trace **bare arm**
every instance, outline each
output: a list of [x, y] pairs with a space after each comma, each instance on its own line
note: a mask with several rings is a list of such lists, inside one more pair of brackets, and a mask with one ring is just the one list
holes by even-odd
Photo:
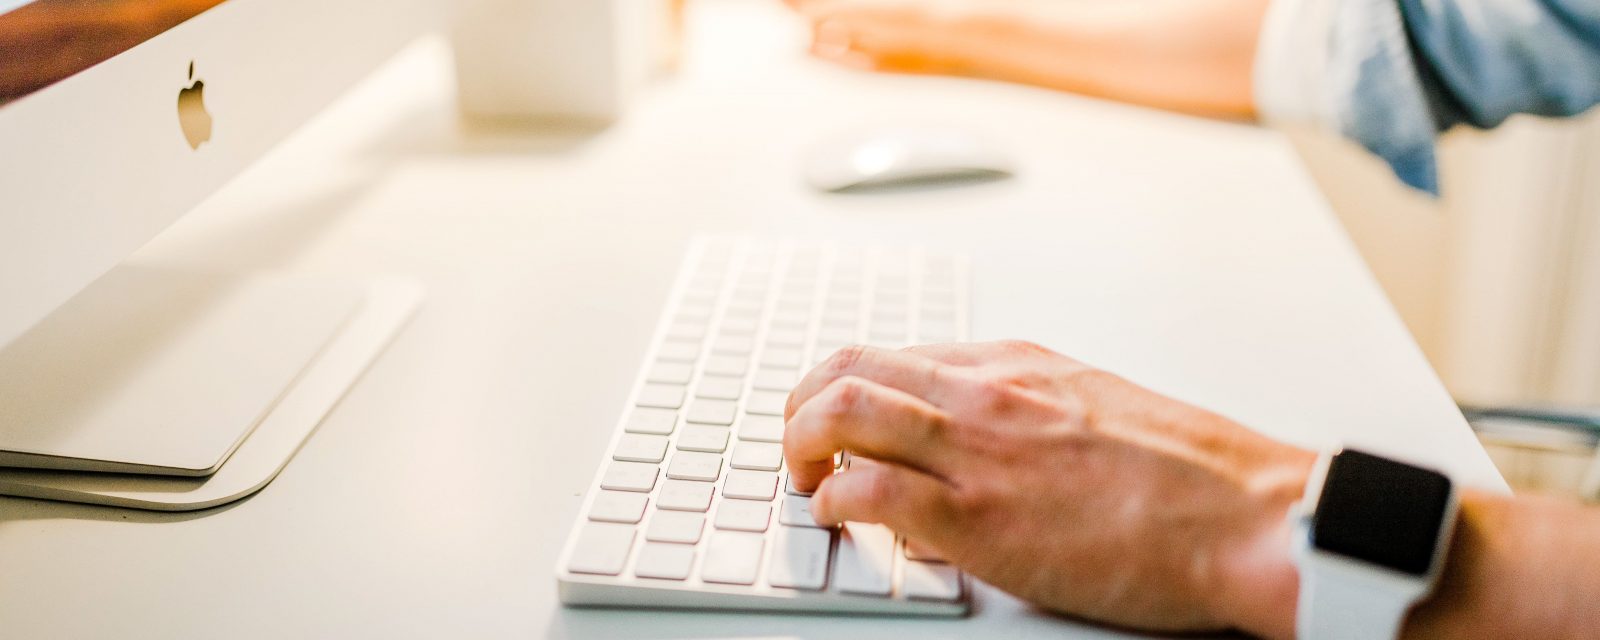
[[1253, 117], [1252, 72], [1256, 43], [1268, 0], [1172, 0], [1027, 2], [1022, 0], [789, 0], [814, 26], [813, 53], [846, 64], [887, 71], [970, 75], [1042, 86], [1167, 109], [1227, 117]]
[[[848, 348], [809, 374], [790, 397], [784, 452], [797, 487], [816, 488], [812, 511], [821, 522], [859, 521], [883, 523], [936, 550], [981, 579], [1046, 609], [1124, 627], [1173, 631], [1239, 630], [1268, 638], [1292, 638], [1298, 580], [1291, 556], [1287, 510], [1301, 495], [1314, 455], [1265, 438], [1219, 415], [1161, 396], [1123, 379], [1033, 345], [1014, 342], [916, 347], [903, 351]], [[1600, 637], [1600, 512], [1554, 501], [1467, 492], [1454, 545], [1438, 593], [1413, 612], [1404, 635], [1420, 638]], [[842, 449], [866, 459], [833, 476], [832, 454]]]
[[1465, 497], [1452, 552], [1437, 594], [1414, 610], [1404, 631], [1407, 638], [1502, 638], [1513, 637], [1600, 638], [1600, 512], [1547, 498], [1529, 497], [1516, 498], [1469, 492]]

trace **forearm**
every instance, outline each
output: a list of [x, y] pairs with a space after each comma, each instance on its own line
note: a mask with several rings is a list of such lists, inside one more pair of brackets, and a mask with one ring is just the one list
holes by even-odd
[[[1210, 115], [1248, 117], [1254, 114], [1252, 75], [1256, 44], [1267, 0], [1159, 0], [1155, 2], [1060, 2], [1045, 8], [1034, 3], [1025, 12], [1008, 3], [993, 3], [974, 18], [977, 31], [987, 34], [974, 39], [975, 47], [966, 55], [989, 74], [1006, 79], [1157, 107]], [[994, 42], [1010, 42], [1010, 46], [993, 47]]]
[[[1587, 638], [1600, 637], [1600, 511], [1547, 498], [1502, 496], [1468, 489], [1464, 494], [1458, 522], [1444, 570], [1434, 594], [1411, 611], [1402, 635], [1407, 639]], [[1231, 619], [1237, 628], [1262, 638], [1293, 639], [1297, 604], [1298, 576], [1290, 557], [1289, 504], [1301, 497], [1292, 487], [1303, 486], [1304, 475], [1271, 479], [1255, 492], [1262, 507], [1256, 534], [1244, 539], [1226, 555], [1215, 595], [1219, 618]]]
[[1600, 637], [1600, 513], [1547, 498], [1515, 498], [1468, 491], [1464, 497], [1461, 514], [1447, 564], [1436, 594], [1414, 610], [1405, 627], [1405, 638], [1425, 638]]

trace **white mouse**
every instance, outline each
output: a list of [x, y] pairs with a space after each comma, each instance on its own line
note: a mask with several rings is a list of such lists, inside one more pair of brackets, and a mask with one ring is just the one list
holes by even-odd
[[1010, 160], [992, 144], [972, 133], [946, 129], [897, 129], [878, 131], [846, 138], [820, 145], [809, 154], [804, 167], [806, 181], [816, 189], [829, 192], [863, 191], [922, 184], [972, 183], [1009, 177], [1013, 172]]

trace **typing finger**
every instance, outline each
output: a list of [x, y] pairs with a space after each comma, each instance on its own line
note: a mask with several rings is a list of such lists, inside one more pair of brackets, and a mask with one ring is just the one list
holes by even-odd
[[795, 488], [809, 492], [833, 471], [833, 457], [836, 452], [847, 451], [880, 460], [889, 461], [937, 474], [942, 466], [939, 461], [951, 459], [943, 436], [949, 418], [942, 410], [910, 394], [862, 378], [850, 376], [838, 379], [799, 408], [788, 422], [784, 435], [784, 452]]
[[856, 458], [848, 470], [829, 477], [812, 496], [811, 511], [817, 523], [829, 526], [847, 521], [883, 524], [900, 533], [923, 540], [938, 548], [955, 529], [950, 486], [938, 478], [901, 465]]

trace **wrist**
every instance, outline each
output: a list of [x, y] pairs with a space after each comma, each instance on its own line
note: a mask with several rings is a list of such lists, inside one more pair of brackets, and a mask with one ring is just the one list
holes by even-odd
[[1264, 638], [1293, 638], [1300, 577], [1292, 553], [1293, 526], [1288, 514], [1302, 496], [1317, 455], [1303, 450], [1291, 449], [1292, 454], [1282, 456], [1281, 462], [1263, 467], [1251, 473], [1244, 484], [1249, 516], [1219, 555], [1215, 618], [1251, 635]]

